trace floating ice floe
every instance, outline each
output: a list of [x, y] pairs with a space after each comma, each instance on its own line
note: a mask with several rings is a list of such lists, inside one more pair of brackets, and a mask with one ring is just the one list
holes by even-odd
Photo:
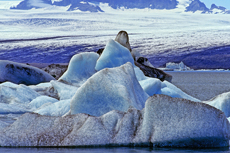
[[85, 146], [145, 146], [154, 147], [154, 146], [163, 147], [224, 147], [229, 145], [229, 123], [223, 112], [213, 107], [206, 104], [193, 102], [185, 99], [172, 98], [168, 96], [161, 95], [157, 95], [149, 98], [146, 102], [145, 109], [141, 110], [134, 109], [130, 109], [126, 112], [124, 112], [113, 110], [99, 117], [96, 117], [85, 114], [68, 115], [64, 117], [50, 117], [32, 113], [28, 113], [23, 115], [11, 125], [0, 131], [0, 146]]
[[43, 82], [48, 82], [55, 79], [52, 76], [40, 69], [35, 67], [24, 64], [8, 61], [4, 60], [0, 60], [0, 82], [4, 82], [8, 81], [19, 84], [22, 83], [28, 85], [33, 84], [37, 84]]
[[175, 71], [193, 71], [193, 69], [192, 69], [187, 66], [181, 61], [180, 63], [174, 63], [172, 62], [166, 63], [166, 67], [164, 68], [162, 68], [162, 70]]

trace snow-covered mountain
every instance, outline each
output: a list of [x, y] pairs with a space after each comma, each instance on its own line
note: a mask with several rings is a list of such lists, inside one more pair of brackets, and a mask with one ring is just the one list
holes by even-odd
[[229, 14], [230, 12], [230, 11], [225, 8], [226, 7], [221, 6], [217, 6], [214, 4], [213, 3], [210, 9], [208, 9], [204, 3], [199, 0], [195, 0], [191, 1], [191, 2], [188, 7], [187, 6], [185, 11], [188, 12], [194, 12], [192, 13], [199, 11], [202, 13], [207, 13], [212, 14], [210, 13], [219, 14], [217, 13]]
[[200, 2], [200, 0], [193, 0], [188, 7], [187, 6], [185, 11], [187, 12], [191, 12], [190, 11], [194, 13], [194, 12], [199, 11], [201, 11], [203, 13], [210, 11], [209, 10], [204, 3]]
[[23, 0], [22, 2], [15, 7], [10, 8], [13, 9], [21, 9], [26, 10], [34, 8], [40, 8], [56, 6], [62, 6], [67, 7], [67, 11], [72, 11], [76, 10], [94, 12], [102, 12], [105, 10], [101, 9], [100, 4], [105, 3], [107, 3], [111, 8], [116, 9], [146, 9], [144, 8], [153, 9], [162, 9], [171, 10], [181, 8], [186, 12], [190, 12], [213, 13], [218, 14], [216, 13], [221, 13], [225, 14], [230, 13], [230, 11], [226, 9], [227, 8], [220, 6], [216, 6], [214, 3], [210, 9], [206, 7], [206, 5], [199, 0], [125, 0], [127, 1], [119, 0], [66, 0]]
[[230, 10], [228, 10], [224, 7], [220, 6], [217, 6], [214, 4], [213, 3], [209, 11], [210, 12], [215, 14], [222, 13], [230, 14]]

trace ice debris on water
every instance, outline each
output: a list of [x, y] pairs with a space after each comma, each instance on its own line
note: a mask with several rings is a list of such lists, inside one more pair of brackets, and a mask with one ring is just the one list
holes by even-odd
[[172, 62], [166, 63], [166, 67], [162, 69], [164, 70], [179, 71], [193, 71], [193, 69], [191, 69], [191, 68], [187, 66], [181, 61], [180, 63], [176, 63]]

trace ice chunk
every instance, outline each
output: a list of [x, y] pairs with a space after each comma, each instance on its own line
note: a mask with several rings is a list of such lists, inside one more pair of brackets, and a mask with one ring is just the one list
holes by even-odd
[[71, 114], [85, 113], [96, 116], [100, 116], [112, 110], [127, 111], [131, 107], [138, 109], [142, 109], [148, 96], [143, 90], [140, 85], [136, 78], [134, 70], [132, 64], [128, 62], [128, 63], [116, 68], [104, 69], [100, 71], [95, 74], [90, 78], [78, 89], [71, 102]]
[[35, 111], [33, 112], [35, 112], [42, 115], [53, 116], [62, 116], [67, 113], [70, 109], [70, 103], [71, 99], [67, 99], [69, 100], [63, 100], [50, 104]]
[[149, 96], [153, 96], [155, 94], [159, 94], [161, 93], [162, 83], [159, 79], [151, 78], [150, 78], [140, 81], [139, 82], [143, 89]]
[[0, 86], [0, 87], [3, 86], [11, 87], [15, 88], [19, 86], [18, 85], [14, 83], [10, 82], [6, 81], [8, 82], [1, 83]]
[[38, 108], [47, 103], [54, 103], [58, 101], [57, 99], [51, 97], [45, 96], [40, 96], [36, 98], [29, 103], [29, 107], [33, 109], [33, 110]]
[[183, 99], [176, 98], [172, 98], [168, 96], [161, 95], [157, 95], [149, 98], [146, 102], [143, 118], [143, 123], [136, 136], [134, 140], [135, 143], [146, 142], [150, 140], [154, 146], [167, 147], [221, 147], [228, 146], [229, 140], [230, 125], [224, 113], [213, 107], [203, 103], [198, 103]]
[[60, 98], [57, 91], [53, 86], [53, 85], [50, 83], [55, 80], [52, 80], [51, 82], [38, 84], [39, 85], [30, 85], [29, 87], [41, 95], [43, 95], [55, 98], [56, 99], [60, 99]]
[[43, 82], [49, 82], [50, 80], [54, 80], [54, 78], [50, 75], [42, 70], [38, 68], [24, 64], [8, 61], [4, 60], [0, 60], [0, 82], [10, 81], [11, 82], [18, 84], [24, 84], [28, 85], [33, 84], [37, 84]]
[[73, 56], [70, 61], [67, 71], [59, 78], [59, 81], [63, 81], [72, 84], [80, 84], [81, 86], [82, 82], [84, 82], [96, 72], [95, 68], [96, 62], [99, 56], [97, 53], [91, 52], [84, 52], [86, 53], [81, 53]]
[[206, 103], [218, 109], [219, 109], [224, 112], [227, 117], [230, 117], [230, 92], [226, 92], [226, 93], [221, 94], [208, 101], [204, 101], [204, 103]]
[[21, 104], [12, 104], [0, 103], [0, 114], [10, 114], [8, 113], [17, 114], [22, 114], [27, 112], [31, 112], [30, 111], [25, 105]]
[[0, 103], [21, 103], [23, 104], [31, 102], [34, 99], [39, 96], [41, 95], [37, 93], [37, 92], [26, 86], [22, 84], [20, 85], [15, 85], [7, 83], [7, 84], [0, 85]]
[[51, 81], [51, 83], [53, 87], [57, 92], [60, 100], [71, 99], [74, 95], [78, 89], [79, 87], [74, 86], [66, 84], [61, 82], [55, 81]]
[[143, 73], [139, 68], [135, 66], [133, 57], [128, 49], [117, 42], [111, 39], [107, 44], [103, 52], [97, 61], [95, 69], [98, 71], [103, 69], [105, 68], [109, 68], [118, 67], [128, 62], [132, 63], [138, 81], [146, 79], [145, 75]]
[[162, 87], [160, 95], [161, 94], [166, 95], [176, 98], [182, 98], [190, 100], [196, 102], [200, 102], [200, 100], [193, 97], [187, 94], [177, 87], [171, 83], [167, 81], [165, 81], [162, 83]]
[[113, 110], [99, 117], [95, 117], [85, 114], [68, 115], [64, 117], [53, 117], [43, 116], [33, 113], [28, 113], [21, 116], [11, 125], [5, 128], [4, 131], [0, 131], [0, 146], [73, 146], [104, 146], [109, 145], [120, 146], [145, 146], [152, 147], [156, 146], [163, 147], [225, 147], [229, 145], [229, 123], [223, 112], [213, 107], [203, 103], [197, 103], [183, 99], [173, 98], [163, 95], [156, 95], [148, 99], [145, 107], [142, 111], [135, 109], [130, 109], [126, 112], [124, 112]]
[[174, 63], [172, 62], [166, 63], [166, 69], [177, 71], [190, 71], [194, 69], [192, 69], [187, 66], [181, 61], [180, 63]]
[[176, 87], [176, 86], [167, 81], [162, 82], [158, 79], [152, 78], [147, 78], [147, 79], [140, 81], [139, 82], [142, 87], [146, 93], [150, 96], [153, 96], [155, 94], [161, 94], [166, 95], [177, 98], [182, 98], [190, 100], [195, 102], [199, 102], [201, 101], [185, 93], [180, 89]]
[[103, 52], [97, 62], [96, 65], [95, 69], [98, 71], [103, 69], [105, 68], [109, 68], [118, 67], [128, 62], [132, 63], [133, 67], [134, 65], [134, 61], [132, 56], [129, 50], [128, 49], [117, 42], [111, 39], [110, 39], [105, 48]]
[[0, 120], [0, 130], [2, 130], [10, 124], [5, 122], [4, 122]]

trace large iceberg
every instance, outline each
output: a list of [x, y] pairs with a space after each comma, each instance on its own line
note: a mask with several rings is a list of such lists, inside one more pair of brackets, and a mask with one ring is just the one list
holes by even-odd
[[128, 63], [120, 67], [107, 69], [107, 68], [102, 70], [97, 73], [90, 78], [79, 88], [74, 96], [71, 101], [71, 114], [86, 113], [95, 116], [100, 116], [110, 111], [115, 110], [126, 111], [130, 108], [143, 109], [148, 96], [143, 90], [136, 78], [134, 70], [132, 64], [128, 62]]
[[108, 145], [113, 146], [147, 146], [152, 147], [156, 146], [165, 147], [224, 147], [229, 145], [229, 123], [224, 113], [217, 109], [206, 104], [193, 102], [188, 100], [176, 98], [172, 98], [168, 96], [161, 95], [157, 95], [149, 98], [146, 102], [145, 109], [141, 110], [130, 108], [127, 112], [123, 112], [114, 110], [107, 113], [99, 117], [91, 116], [87, 114], [81, 114], [69, 115], [62, 117], [50, 117], [32, 113], [28, 113], [23, 115], [11, 125], [0, 131], [0, 146], [104, 146]]
[[134, 68], [135, 74], [137, 79], [144, 90], [149, 96], [151, 96], [155, 94], [163, 94], [168, 95], [174, 97], [183, 98], [191, 100], [198, 102], [200, 102], [201, 101], [185, 93], [181, 90], [172, 84], [167, 81], [162, 82], [158, 79], [147, 77], [142, 72], [139, 67], [135, 66], [133, 57], [128, 49], [117, 42], [113, 40], [109, 40], [103, 52], [97, 61], [96, 66], [96, 70], [101, 70], [105, 68], [111, 68], [120, 66], [128, 62], [132, 63], [132, 65]]
[[4, 60], [0, 60], [0, 83], [3, 82], [9, 81], [15, 83], [20, 84], [22, 83], [28, 85], [33, 84], [37, 84], [43, 82], [48, 82], [55, 79], [52, 76], [40, 69], [35, 67], [24, 64], [8, 61]]

